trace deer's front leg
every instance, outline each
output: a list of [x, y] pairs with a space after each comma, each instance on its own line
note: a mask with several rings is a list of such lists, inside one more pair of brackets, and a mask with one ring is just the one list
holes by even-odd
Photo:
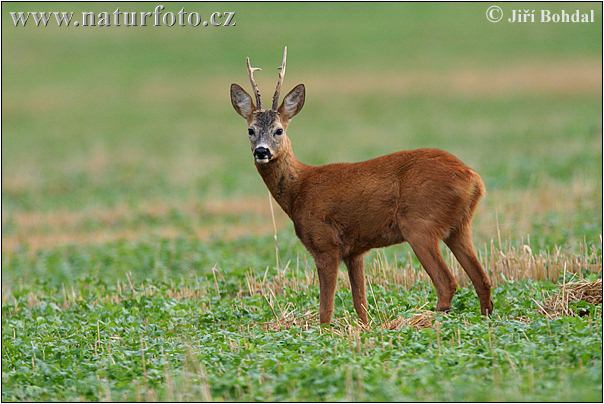
[[364, 269], [363, 254], [358, 255], [345, 258], [344, 261], [348, 269], [349, 277], [350, 281], [354, 307], [361, 321], [364, 325], [368, 325], [367, 310], [367, 304], [365, 288]]
[[320, 286], [320, 321], [322, 324], [326, 324], [330, 323], [333, 311], [334, 298], [337, 279], [337, 275], [339, 262], [339, 256], [337, 252], [331, 253], [323, 253], [315, 255], [315, 261], [318, 273]]

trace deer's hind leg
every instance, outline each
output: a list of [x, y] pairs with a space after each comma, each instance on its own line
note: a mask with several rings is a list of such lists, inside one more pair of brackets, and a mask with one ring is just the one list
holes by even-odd
[[469, 277], [473, 284], [479, 299], [481, 308], [481, 314], [486, 315], [493, 313], [493, 303], [491, 299], [491, 282], [487, 274], [477, 259], [471, 236], [471, 225], [468, 223], [464, 223], [447, 237], [444, 241], [453, 253], [460, 264]]
[[413, 236], [406, 237], [419, 261], [430, 277], [436, 289], [438, 299], [436, 309], [439, 311], [446, 311], [450, 310], [452, 299], [456, 289], [457, 285], [454, 275], [450, 271], [441, 255], [439, 248], [439, 238], [429, 233], [424, 233]]

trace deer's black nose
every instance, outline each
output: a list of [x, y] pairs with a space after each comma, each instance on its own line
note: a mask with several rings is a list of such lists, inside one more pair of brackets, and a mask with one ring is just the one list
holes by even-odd
[[271, 153], [269, 149], [264, 147], [256, 147], [254, 151], [254, 157], [259, 160], [262, 160], [269, 159], [272, 157]]

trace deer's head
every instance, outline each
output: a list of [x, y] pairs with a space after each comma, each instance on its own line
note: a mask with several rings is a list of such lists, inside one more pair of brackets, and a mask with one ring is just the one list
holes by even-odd
[[272, 109], [262, 109], [260, 92], [253, 75], [256, 70], [262, 70], [251, 66], [249, 58], [247, 58], [247, 66], [249, 78], [255, 95], [255, 105], [250, 95], [240, 86], [236, 84], [231, 84], [230, 93], [231, 101], [235, 111], [247, 121], [249, 138], [253, 155], [257, 164], [264, 164], [276, 159], [290, 147], [286, 132], [289, 121], [302, 109], [305, 99], [305, 88], [303, 84], [297, 84], [285, 97], [279, 107], [278, 105], [280, 92], [285, 74], [287, 48], [285, 46], [282, 63], [279, 69], [279, 76], [272, 102]]

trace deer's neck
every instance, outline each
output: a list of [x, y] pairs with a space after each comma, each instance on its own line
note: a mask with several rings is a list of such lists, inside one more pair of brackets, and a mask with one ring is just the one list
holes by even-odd
[[256, 164], [257, 169], [266, 185], [273, 197], [285, 212], [291, 217], [293, 203], [299, 188], [301, 174], [307, 167], [296, 158], [290, 145], [283, 154], [274, 160], [266, 164]]

